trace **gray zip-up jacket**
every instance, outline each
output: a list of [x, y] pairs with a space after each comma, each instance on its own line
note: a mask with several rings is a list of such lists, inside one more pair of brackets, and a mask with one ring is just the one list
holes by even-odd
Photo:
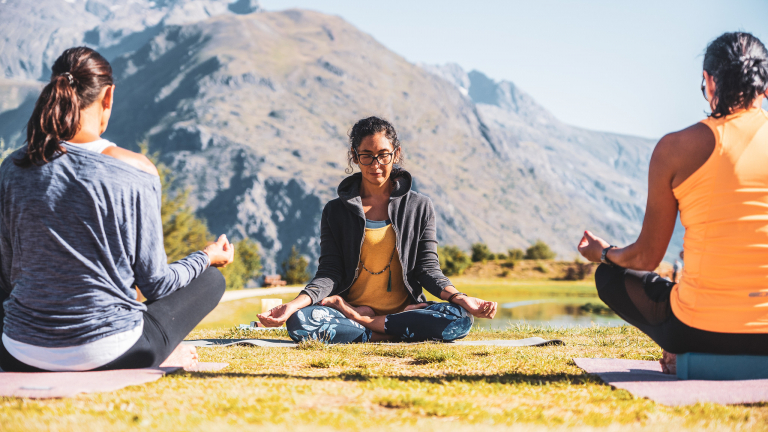
[[[337, 189], [339, 197], [329, 202], [323, 210], [321, 221], [321, 252], [317, 273], [301, 293], [309, 296], [314, 304], [328, 296], [337, 295], [344, 297], [358, 276], [358, 266], [365, 233], [365, 216], [359, 191], [362, 175], [358, 172], [342, 181]], [[437, 251], [435, 212], [431, 201], [428, 197], [411, 190], [412, 178], [408, 172], [402, 171], [395, 181], [395, 186], [389, 201], [388, 214], [396, 234], [396, 245], [403, 269], [404, 282], [414, 303], [425, 301], [424, 289], [439, 298], [440, 292], [453, 283], [441, 272]]]

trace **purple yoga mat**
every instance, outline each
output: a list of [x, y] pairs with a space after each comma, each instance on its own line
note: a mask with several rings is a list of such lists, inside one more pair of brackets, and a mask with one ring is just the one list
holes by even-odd
[[[178, 371], [178, 367], [151, 369], [133, 369], [106, 371], [76, 372], [54, 372], [34, 373], [0, 372], [0, 396], [33, 398], [35, 399], [71, 397], [81, 393], [109, 392], [118, 390], [128, 386], [144, 384], [158, 379], [166, 374]], [[227, 363], [209, 363], [201, 362], [194, 368], [186, 369], [191, 372], [211, 372], [220, 370], [227, 366]]]
[[588, 373], [597, 375], [606, 383], [614, 387], [624, 389], [636, 396], [644, 397], [665, 405], [675, 406], [709, 402], [723, 404], [734, 404], [755, 403], [768, 401], [768, 379], [754, 380], [730, 381], [680, 380], [674, 375], [664, 374], [658, 361], [649, 361], [618, 359], [602, 359], [574, 358], [576, 365]]

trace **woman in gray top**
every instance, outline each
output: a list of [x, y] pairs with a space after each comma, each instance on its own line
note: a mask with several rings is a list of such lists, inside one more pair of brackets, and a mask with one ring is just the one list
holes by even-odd
[[[109, 63], [95, 51], [82, 47], [66, 50], [53, 64], [51, 81], [43, 89], [28, 124], [26, 145], [7, 158], [0, 167], [0, 367], [6, 371], [78, 371], [154, 367], [162, 365], [194, 366], [197, 356], [193, 348], [179, 346], [184, 337], [219, 303], [226, 283], [217, 268], [232, 262], [235, 251], [224, 235], [215, 243], [172, 264], [167, 264], [160, 213], [161, 186], [156, 167], [144, 156], [120, 148], [100, 138], [110, 118], [115, 88]], [[136, 300], [136, 286], [148, 300], [144, 304]]]

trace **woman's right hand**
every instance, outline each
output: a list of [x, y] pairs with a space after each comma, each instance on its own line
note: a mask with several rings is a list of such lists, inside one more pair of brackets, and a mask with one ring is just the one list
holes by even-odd
[[290, 302], [275, 307], [267, 311], [257, 315], [260, 322], [266, 327], [280, 327], [298, 310], [304, 307], [309, 306], [312, 302], [311, 298], [306, 295], [302, 294]]
[[233, 262], [235, 249], [233, 245], [227, 239], [226, 235], [222, 234], [216, 242], [210, 244], [203, 249], [203, 252], [207, 254], [209, 258], [210, 266], [215, 267], [225, 267]]

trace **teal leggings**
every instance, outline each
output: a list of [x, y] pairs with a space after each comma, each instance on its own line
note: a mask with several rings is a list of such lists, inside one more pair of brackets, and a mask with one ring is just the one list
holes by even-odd
[[[472, 326], [473, 317], [459, 306], [448, 303], [433, 303], [424, 308], [387, 315], [385, 323], [386, 334], [394, 336], [401, 341], [413, 342], [426, 341], [439, 341], [448, 342], [466, 337]], [[301, 309], [288, 319], [286, 325], [289, 336], [296, 342], [308, 340], [319, 340], [329, 344], [336, 344], [366, 342], [370, 340], [372, 331], [347, 318], [338, 310], [324, 306], [315, 305]]]

